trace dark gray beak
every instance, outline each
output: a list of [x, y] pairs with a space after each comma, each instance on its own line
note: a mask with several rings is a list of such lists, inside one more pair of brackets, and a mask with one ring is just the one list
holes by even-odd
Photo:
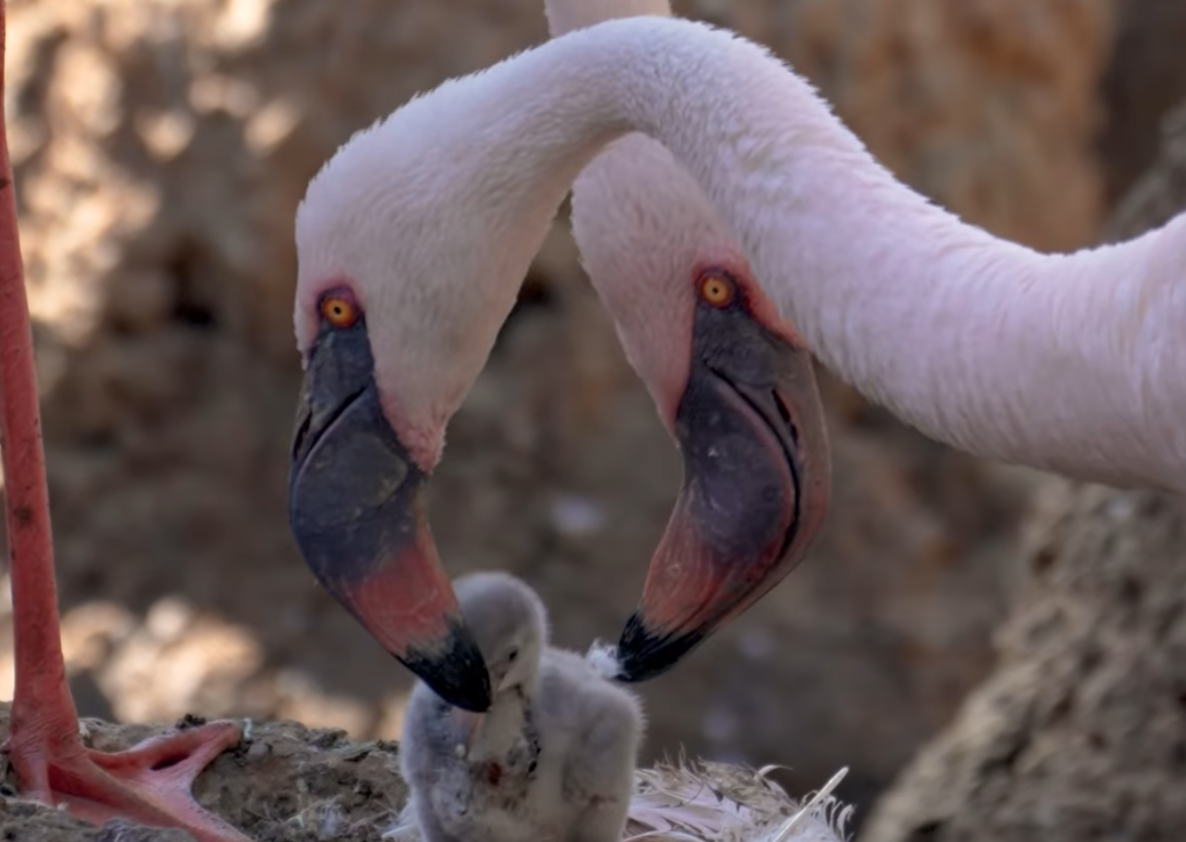
[[344, 328], [324, 324], [308, 356], [292, 454], [289, 489], [290, 526], [307, 564], [322, 584], [345, 606], [376, 640], [450, 704], [470, 711], [485, 712], [492, 701], [487, 667], [464, 621], [450, 581], [441, 566], [427, 520], [425, 494], [428, 478], [411, 459], [382, 412], [374, 376], [374, 362], [363, 318]]
[[676, 416], [676, 432], [684, 460], [684, 483], [666, 531], [651, 561], [641, 603], [623, 631], [618, 653], [625, 681], [642, 681], [665, 672], [728, 621], [748, 609], [800, 563], [825, 517], [830, 494], [830, 449], [810, 353], [760, 325], [740, 288], [724, 307], [698, 302], [694, 325], [690, 374]]

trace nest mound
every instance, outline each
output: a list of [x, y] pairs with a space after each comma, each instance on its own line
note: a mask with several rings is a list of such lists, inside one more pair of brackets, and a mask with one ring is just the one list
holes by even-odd
[[[352, 742], [341, 729], [315, 729], [290, 721], [248, 724], [242, 743], [219, 757], [198, 779], [193, 792], [202, 805], [225, 818], [258, 842], [371, 842], [420, 839], [403, 810], [408, 790], [399, 773], [398, 743], [391, 741]], [[716, 842], [756, 839], [783, 842], [842, 842], [851, 811], [824, 791], [805, 801], [805, 809], [762, 773], [727, 765], [682, 763], [641, 770], [627, 838]], [[58, 810], [19, 798], [10, 770], [6, 777], [0, 808], [0, 838], [8, 842], [193, 842], [189, 833], [135, 826], [117, 820], [96, 828]], [[166, 729], [161, 726], [113, 724], [93, 719], [82, 720], [84, 744], [101, 751], [118, 752]], [[0, 739], [7, 738], [9, 705], [0, 705]], [[203, 721], [189, 716], [174, 727], [191, 727]], [[792, 829], [786, 823], [797, 816]]]

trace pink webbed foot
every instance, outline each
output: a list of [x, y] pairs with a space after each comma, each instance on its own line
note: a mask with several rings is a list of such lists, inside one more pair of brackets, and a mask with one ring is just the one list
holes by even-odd
[[200, 842], [250, 842], [249, 838], [225, 821], [199, 806], [191, 792], [194, 780], [211, 761], [241, 740], [241, 728], [231, 721], [218, 721], [152, 737], [125, 751], [114, 754], [85, 749], [77, 735], [52, 735], [44, 729], [17, 730], [6, 749], [25, 796], [53, 806], [64, 805], [71, 814], [97, 825], [117, 817], [153, 827], [173, 827], [187, 830]]

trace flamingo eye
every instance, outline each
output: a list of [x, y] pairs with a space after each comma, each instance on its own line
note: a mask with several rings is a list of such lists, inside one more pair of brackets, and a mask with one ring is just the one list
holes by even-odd
[[704, 302], [716, 308], [724, 308], [733, 302], [736, 294], [736, 288], [734, 282], [723, 274], [712, 272], [705, 275], [700, 282], [699, 295]]
[[352, 298], [338, 294], [330, 294], [322, 299], [319, 306], [320, 313], [331, 326], [337, 329], [343, 329], [351, 327], [358, 321], [360, 314], [360, 309]]

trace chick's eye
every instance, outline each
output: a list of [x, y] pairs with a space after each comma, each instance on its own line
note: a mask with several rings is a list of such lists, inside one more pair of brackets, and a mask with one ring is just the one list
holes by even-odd
[[350, 327], [356, 323], [360, 315], [359, 306], [351, 299], [340, 295], [329, 295], [322, 299], [320, 306], [320, 313], [330, 325], [338, 329], [342, 329]]
[[509, 651], [507, 658], [510, 663], [516, 662], [519, 652], [517, 648]]
[[732, 303], [736, 293], [735, 285], [731, 279], [719, 273], [708, 273], [701, 279], [699, 292], [701, 299], [713, 307], [722, 308]]

